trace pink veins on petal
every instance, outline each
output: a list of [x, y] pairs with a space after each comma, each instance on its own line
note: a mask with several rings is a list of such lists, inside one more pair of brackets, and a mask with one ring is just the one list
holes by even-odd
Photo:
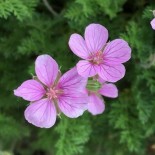
[[78, 34], [75, 33], [70, 36], [69, 43], [70, 48], [74, 54], [83, 59], [85, 60], [80, 60], [77, 64], [77, 70], [80, 75], [86, 78], [91, 77], [95, 75], [99, 75], [103, 80], [110, 82], [115, 82], [119, 80], [124, 77], [125, 73], [125, 69], [123, 65], [121, 64], [127, 61], [131, 58], [131, 49], [128, 44], [127, 42], [122, 39], [116, 39], [110, 42], [106, 43], [108, 39], [108, 30], [103, 26], [99, 24], [91, 24], [86, 27], [85, 31], [84, 38]]
[[87, 79], [86, 79], [82, 77], [77, 73], [77, 69], [75, 67], [70, 70], [60, 77], [58, 70], [58, 66], [56, 62], [53, 58], [48, 55], [41, 55], [36, 59], [35, 66], [35, 71], [38, 79], [36, 80], [28, 80], [22, 83], [14, 92], [15, 95], [21, 97], [26, 100], [31, 102], [29, 106], [26, 109], [24, 114], [27, 121], [32, 124], [38, 127], [44, 128], [48, 128], [52, 127], [55, 123], [56, 119], [56, 115], [62, 112], [67, 116], [73, 118], [80, 117], [87, 108], [87, 102], [88, 96], [86, 95], [88, 94], [83, 91], [87, 83]]

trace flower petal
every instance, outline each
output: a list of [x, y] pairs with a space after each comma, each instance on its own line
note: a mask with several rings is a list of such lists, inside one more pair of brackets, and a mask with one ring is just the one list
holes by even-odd
[[110, 66], [111, 65], [102, 64], [98, 66], [98, 75], [104, 80], [108, 82], [115, 82], [123, 78], [125, 74], [125, 68], [122, 64]]
[[57, 76], [58, 72], [58, 64], [56, 62], [51, 56], [47, 55], [40, 55], [42, 56], [38, 56], [35, 63], [35, 71], [39, 80], [47, 86], [51, 86], [55, 80]]
[[68, 90], [64, 90], [63, 94], [59, 96], [61, 97], [59, 98], [63, 98], [63, 100], [69, 100], [69, 102], [83, 103], [84, 101], [86, 103], [88, 100], [88, 92], [85, 91], [86, 88], [82, 90], [77, 90], [79, 89], [75, 90], [71, 90], [73, 89]]
[[80, 90], [85, 89], [85, 88], [87, 84], [87, 79], [82, 77], [78, 74], [77, 69], [76, 67], [75, 67], [71, 69], [64, 74], [63, 75], [60, 79], [58, 85], [59, 88], [65, 90], [63, 89], [68, 89], [66, 90], [71, 89]]
[[99, 75], [97, 81], [98, 79], [98, 83], [99, 82], [102, 84], [106, 82], [107, 81], [103, 80]]
[[14, 91], [14, 95], [21, 97], [26, 100], [31, 101], [36, 101], [42, 98], [46, 92], [44, 88], [38, 81], [34, 80], [28, 80], [24, 82], [15, 90]]
[[152, 29], [154, 29], [155, 31], [155, 18], [150, 22]]
[[56, 120], [56, 110], [54, 104], [48, 99], [43, 99], [41, 100], [40, 100], [36, 102], [30, 104], [26, 109], [24, 114], [27, 121], [32, 124], [38, 127], [43, 128], [49, 128], [53, 126], [55, 124]]
[[99, 24], [91, 24], [87, 26], [85, 30], [85, 38], [86, 44], [88, 48], [91, 52], [97, 52], [101, 50], [103, 48], [107, 41], [108, 37], [108, 30], [103, 26]]
[[116, 39], [114, 40], [109, 43], [108, 44], [105, 48], [103, 52], [103, 58], [105, 63], [110, 64], [118, 64], [123, 63], [127, 61], [131, 58], [131, 49], [128, 44], [127, 42], [122, 39]]
[[76, 118], [80, 116], [84, 113], [85, 110], [87, 110], [87, 105], [88, 97], [86, 93], [84, 93], [76, 91], [77, 92], [70, 91], [66, 91], [60, 98], [59, 96], [58, 105], [59, 107], [62, 112], [67, 116], [71, 118]]
[[103, 99], [102, 100], [100, 95], [100, 97], [93, 93], [91, 93], [91, 95], [89, 97], [88, 106], [88, 110], [91, 114], [95, 115], [103, 113], [103, 112], [105, 109], [105, 105]]
[[84, 59], [88, 58], [88, 57], [90, 53], [82, 36], [78, 34], [72, 34], [69, 40], [69, 46], [73, 53], [79, 57]]
[[84, 60], [80, 60], [77, 64], [77, 68], [78, 74], [79, 74], [84, 77], [86, 78], [94, 76], [97, 74], [96, 67], [97, 66], [92, 64], [88, 61]]
[[104, 96], [108, 97], [115, 98], [118, 96], [118, 91], [117, 87], [113, 84], [105, 84], [107, 83], [103, 84], [99, 91], [99, 93], [103, 95]]

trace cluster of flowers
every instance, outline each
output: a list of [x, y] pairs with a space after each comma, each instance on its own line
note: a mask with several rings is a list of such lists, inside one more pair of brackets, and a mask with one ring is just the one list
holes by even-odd
[[62, 76], [57, 63], [53, 58], [48, 55], [44, 55], [38, 56], [35, 62], [35, 69], [36, 75], [33, 79], [23, 82], [14, 92], [15, 95], [21, 97], [26, 100], [31, 102], [29, 106], [26, 109], [24, 114], [27, 121], [38, 127], [45, 128], [50, 128], [55, 124], [56, 120], [56, 116], [62, 113], [71, 118], [76, 118], [83, 114], [84, 111], [87, 110], [94, 115], [101, 114], [105, 108], [104, 101], [101, 96], [102, 95], [108, 97], [114, 98], [118, 96], [118, 91], [116, 86], [112, 83], [117, 81], [123, 78], [125, 74], [125, 68], [123, 63], [129, 60], [131, 56], [131, 49], [126, 41], [120, 39], [116, 39], [110, 42], [107, 42], [108, 38], [108, 30], [103, 26], [99, 24], [91, 24], [86, 27], [85, 31], [84, 38], [78, 34], [72, 34], [69, 40], [69, 45], [74, 54], [83, 59], [78, 62], [76, 66], [65, 73]]

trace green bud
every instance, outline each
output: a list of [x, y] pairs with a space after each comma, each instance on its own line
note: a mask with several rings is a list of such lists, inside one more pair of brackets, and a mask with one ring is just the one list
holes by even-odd
[[92, 79], [89, 79], [86, 87], [87, 89], [87, 90], [95, 92], [99, 90], [100, 89], [102, 85], [97, 81]]

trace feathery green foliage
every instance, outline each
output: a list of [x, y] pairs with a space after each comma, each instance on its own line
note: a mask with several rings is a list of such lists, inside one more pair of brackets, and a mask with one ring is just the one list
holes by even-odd
[[60, 135], [60, 136], [57, 143], [56, 144], [57, 150], [58, 150], [56, 154], [59, 155], [73, 155], [81, 153], [83, 153], [84, 148], [84, 144], [89, 140], [89, 137], [91, 133], [91, 129], [89, 117], [85, 116], [85, 118], [74, 119], [70, 120], [68, 118], [64, 118], [63, 116], [63, 120], [64, 121], [60, 120], [61, 121], [57, 127], [56, 130]]
[[0, 3], [0, 17], [6, 19], [13, 14], [17, 19], [21, 21], [25, 19], [26, 18], [28, 18], [32, 17], [34, 6], [35, 8], [38, 3], [38, 0], [22, 0], [24, 1], [18, 0], [2, 0]]
[[[154, 147], [155, 143], [155, 67], [155, 34], [150, 25], [150, 21], [154, 18], [151, 10], [155, 9], [155, 1], [139, 0], [140, 1], [129, 0], [81, 0], [47, 1], [52, 8], [57, 14], [53, 14], [45, 5], [45, 1], [33, 0], [1, 0], [0, 3], [0, 88], [0, 150], [13, 153], [15, 155], [102, 155], [154, 155], [155, 151]], [[83, 34], [85, 27], [91, 23], [99, 23], [105, 26], [109, 31], [109, 41], [120, 37], [126, 40], [132, 48], [132, 58], [129, 62], [125, 64], [126, 70], [126, 74], [124, 78], [116, 84], [119, 90], [119, 97], [113, 100], [105, 99], [106, 111], [102, 114], [97, 116], [93, 116], [87, 112], [82, 116], [76, 119], [69, 119], [62, 115], [62, 119], [57, 118], [57, 123], [50, 129], [43, 129], [37, 128], [26, 122], [23, 114], [26, 107], [29, 103], [17, 98], [13, 96], [13, 90], [23, 81], [31, 78], [34, 73], [34, 62], [37, 56], [41, 54], [50, 54], [58, 63], [63, 73], [76, 64], [79, 59], [69, 50], [68, 43], [69, 38], [72, 33], [78, 33]]]

